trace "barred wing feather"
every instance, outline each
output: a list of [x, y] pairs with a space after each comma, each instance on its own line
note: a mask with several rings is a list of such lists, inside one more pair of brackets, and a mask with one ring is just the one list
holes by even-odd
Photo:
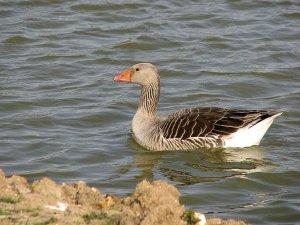
[[159, 127], [162, 134], [164, 138], [169, 139], [178, 139], [185, 140], [189, 138], [204, 137], [215, 135], [220, 136], [224, 136], [232, 134], [238, 131], [238, 129], [248, 126], [252, 126], [261, 121], [275, 114], [275, 112], [268, 110], [261, 111], [255, 110], [231, 110], [214, 107], [207, 107], [205, 108], [193, 108], [185, 109], [181, 110], [169, 115], [164, 121], [162, 121]]

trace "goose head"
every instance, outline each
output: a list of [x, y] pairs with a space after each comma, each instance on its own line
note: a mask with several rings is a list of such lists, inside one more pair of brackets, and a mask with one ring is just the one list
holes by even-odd
[[159, 76], [157, 70], [155, 66], [149, 63], [141, 63], [133, 65], [133, 66], [122, 73], [114, 77], [114, 81], [121, 82], [135, 83], [140, 85], [142, 86], [146, 86], [152, 83], [159, 83]]

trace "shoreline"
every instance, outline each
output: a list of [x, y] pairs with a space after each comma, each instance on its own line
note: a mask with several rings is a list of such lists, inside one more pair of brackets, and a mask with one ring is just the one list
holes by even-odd
[[60, 224], [74, 224], [83, 225], [87, 224], [108, 225], [153, 225], [151, 224], [171, 225], [175, 224], [182, 225], [248, 225], [244, 222], [239, 220], [224, 220], [217, 218], [206, 219], [203, 214], [195, 212], [191, 209], [187, 209], [180, 203], [179, 199], [180, 193], [175, 187], [165, 182], [160, 180], [149, 182], [145, 180], [137, 184], [133, 194], [123, 199], [108, 194], [104, 195], [98, 189], [88, 186], [82, 181], [70, 184], [57, 184], [52, 180], [46, 177], [29, 184], [24, 177], [14, 175], [8, 178], [0, 168], [0, 223], [3, 225], [20, 224], [35, 225]]

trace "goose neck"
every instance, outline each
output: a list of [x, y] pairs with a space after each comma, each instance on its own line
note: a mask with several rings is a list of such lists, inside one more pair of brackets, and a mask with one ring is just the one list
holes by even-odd
[[157, 82], [153, 82], [147, 85], [143, 86], [142, 87], [141, 95], [139, 103], [138, 111], [139, 111], [148, 116], [155, 116], [156, 114], [157, 105], [159, 100], [160, 90], [160, 85], [158, 80]]

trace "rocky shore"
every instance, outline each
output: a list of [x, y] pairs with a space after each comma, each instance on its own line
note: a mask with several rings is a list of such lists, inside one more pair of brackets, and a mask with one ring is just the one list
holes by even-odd
[[187, 210], [179, 201], [180, 193], [175, 187], [159, 180], [151, 182], [144, 180], [137, 185], [132, 195], [123, 199], [110, 195], [103, 195], [97, 188], [89, 187], [83, 182], [71, 184], [64, 184], [59, 185], [49, 178], [45, 178], [35, 181], [30, 185], [24, 177], [18, 176], [5, 177], [4, 171], [0, 170], [0, 225], [22, 224], [31, 225], [66, 224], [79, 225], [83, 224], [112, 225], [153, 225], [157, 224], [162, 225], [218, 225], [246, 225], [244, 221], [228, 220], [224, 220], [216, 218], [206, 219], [203, 214], [194, 212], [192, 209]]

